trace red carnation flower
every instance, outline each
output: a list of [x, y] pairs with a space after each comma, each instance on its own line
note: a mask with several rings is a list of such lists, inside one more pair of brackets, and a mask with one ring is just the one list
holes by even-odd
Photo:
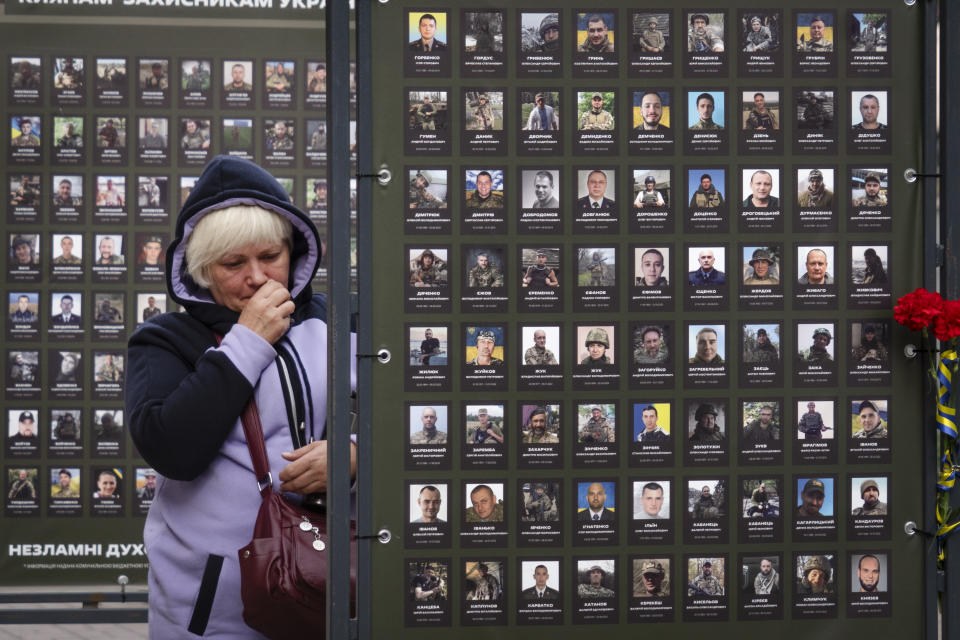
[[945, 302], [940, 294], [930, 292], [923, 288], [919, 288], [914, 291], [900, 298], [894, 310], [894, 316], [897, 322], [916, 332], [927, 327], [940, 315], [943, 310]]
[[952, 300], [943, 300], [942, 311], [934, 318], [933, 325], [933, 332], [935, 337], [941, 341], [946, 341], [960, 336], [960, 301]]

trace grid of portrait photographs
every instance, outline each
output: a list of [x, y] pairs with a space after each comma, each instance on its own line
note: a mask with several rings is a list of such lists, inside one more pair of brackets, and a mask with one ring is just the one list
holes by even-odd
[[[891, 371], [893, 219], [891, 10], [812, 8], [522, 8], [507, 5], [479, 8], [404, 8], [399, 28], [405, 48], [399, 126], [404, 133], [402, 264], [404, 360], [404, 483], [406, 604], [406, 626], [536, 624], [803, 619], [891, 615]], [[731, 554], [729, 544], [752, 545], [750, 552]]]
[[[181, 310], [166, 293], [166, 251], [173, 237], [177, 213], [206, 162], [216, 154], [229, 154], [258, 162], [272, 171], [293, 201], [315, 221], [324, 235], [327, 227], [327, 156], [326, 61], [301, 54], [259, 58], [244, 55], [213, 57], [180, 51], [140, 56], [100, 56], [65, 47], [62, 53], [6, 56], [8, 88], [5, 117], [10, 127], [4, 175], [7, 191], [5, 221], [4, 416], [6, 428], [2, 455], [7, 490], [4, 514], [11, 517], [70, 516], [145, 516], [156, 490], [156, 473], [140, 458], [127, 433], [124, 400], [127, 339], [137, 327], [163, 313]], [[325, 267], [314, 282], [316, 291], [326, 287]]]

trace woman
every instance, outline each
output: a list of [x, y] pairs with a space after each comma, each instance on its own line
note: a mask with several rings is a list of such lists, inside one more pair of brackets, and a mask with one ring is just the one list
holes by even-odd
[[861, 285], [871, 284], [887, 284], [888, 278], [881, 259], [874, 248], [867, 248], [864, 253], [864, 260], [866, 264]]
[[207, 637], [229, 639], [262, 638], [243, 623], [237, 550], [249, 542], [261, 500], [239, 417], [250, 399], [256, 399], [275, 488], [294, 500], [326, 490], [326, 442], [323, 438], [326, 407], [326, 328], [323, 298], [313, 296], [309, 285], [321, 257], [319, 234], [307, 215], [296, 208], [276, 179], [253, 163], [223, 155], [209, 162], [179, 214], [176, 236], [167, 251], [169, 293], [187, 312], [163, 314], [140, 326], [129, 342], [127, 407], [132, 436], [142, 456], [160, 475], [143, 534], [150, 559], [150, 636], [157, 638]]

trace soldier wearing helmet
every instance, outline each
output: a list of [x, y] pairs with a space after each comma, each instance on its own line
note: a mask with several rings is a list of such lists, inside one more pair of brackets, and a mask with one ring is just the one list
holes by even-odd
[[834, 593], [834, 587], [832, 581], [832, 570], [830, 561], [826, 556], [811, 556], [804, 564], [803, 571], [803, 577], [799, 586], [798, 592], [802, 594], [830, 594]]
[[545, 16], [541, 22], [539, 29], [539, 33], [542, 43], [539, 48], [542, 52], [557, 53], [561, 50], [560, 29], [559, 18], [557, 13], [550, 13]]
[[690, 442], [719, 442], [724, 440], [724, 435], [721, 427], [717, 421], [718, 412], [713, 404], [705, 403], [699, 405], [695, 412], [695, 427], [693, 433], [689, 438]]
[[655, 18], [651, 17], [647, 24], [647, 28], [635, 38], [634, 50], [646, 53], [658, 53], [663, 52], [666, 46], [666, 42], [663, 34], [658, 27], [658, 22]]
[[606, 267], [604, 263], [606, 258], [602, 256], [601, 251], [594, 251], [591, 257], [591, 263], [586, 267], [590, 275], [590, 286], [597, 287], [603, 286], [604, 278], [606, 274]]
[[588, 351], [588, 356], [582, 359], [581, 365], [603, 365], [612, 363], [610, 359], [606, 354], [606, 350], [610, 348], [609, 338], [606, 330], [600, 327], [596, 327], [589, 331], [584, 344]]
[[661, 193], [656, 190], [656, 178], [652, 175], [647, 175], [644, 180], [644, 189], [638, 192], [633, 205], [638, 208], [653, 207], [661, 207], [665, 206], [665, 201]]
[[814, 331], [812, 336], [813, 344], [809, 347], [800, 351], [798, 357], [802, 362], [821, 363], [832, 363], [833, 359], [827, 348], [832, 340], [832, 335], [828, 328], [820, 327]]

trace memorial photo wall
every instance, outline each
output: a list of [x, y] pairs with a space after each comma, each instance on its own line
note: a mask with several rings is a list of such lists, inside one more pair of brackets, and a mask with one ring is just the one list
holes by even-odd
[[374, 124], [374, 157], [387, 159], [402, 187], [374, 192], [374, 307], [390, 315], [376, 320], [374, 342], [391, 345], [398, 366], [374, 372], [380, 419], [405, 423], [378, 438], [378, 473], [391, 476], [393, 488], [380, 506], [404, 523], [401, 550], [377, 550], [390, 574], [374, 589], [403, 616], [406, 638], [427, 627], [785, 620], [918, 620], [919, 602], [891, 585], [914, 573], [892, 515], [915, 513], [904, 499], [919, 486], [917, 441], [892, 426], [917, 406], [917, 371], [904, 372], [891, 307], [918, 274], [916, 190], [898, 177], [917, 152], [917, 127], [900, 98], [917, 91], [918, 15], [900, 4], [741, 7], [735, 4], [640, 7], [628, 4], [539, 6], [489, 3], [397, 6], [374, 12], [374, 59], [393, 60], [373, 79], [384, 118]]
[[[79, 555], [70, 551], [72, 543], [123, 542], [141, 579], [147, 567], [141, 544], [143, 521], [155, 493], [157, 475], [138, 454], [128, 434], [123, 395], [127, 339], [138, 326], [164, 312], [180, 310], [166, 292], [166, 255], [179, 209], [207, 161], [219, 153], [245, 158], [266, 166], [326, 236], [328, 192], [326, 78], [322, 31], [318, 25], [293, 31], [252, 27], [221, 28], [203, 19], [189, 39], [179, 30], [130, 24], [120, 31], [104, 27], [74, 28], [66, 24], [3, 26], [3, 118], [9, 124], [3, 175], [7, 193], [2, 236], [5, 243], [3, 469], [7, 490], [0, 527], [0, 576], [14, 584], [91, 581], [91, 574], [74, 571], [38, 571], [45, 564], [85, 562], [95, 570], [111, 566], [107, 543]], [[317, 291], [326, 288], [325, 268], [313, 282]], [[52, 544], [52, 557], [33, 558], [47, 545]]]

